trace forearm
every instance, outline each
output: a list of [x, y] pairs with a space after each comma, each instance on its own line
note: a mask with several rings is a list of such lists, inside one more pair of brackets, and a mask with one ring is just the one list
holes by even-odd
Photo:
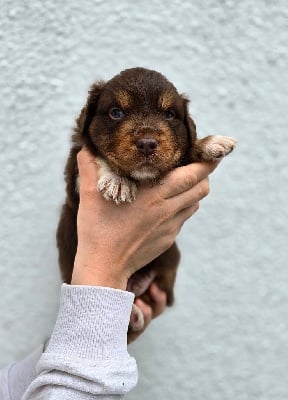
[[[104, 399], [121, 397], [135, 386], [137, 379], [137, 368], [135, 360], [128, 355], [127, 348], [127, 329], [134, 296], [130, 293], [124, 291], [107, 288], [63, 285], [61, 292], [61, 304], [56, 324], [48, 346], [37, 364], [37, 376], [26, 390], [23, 400], [61, 399], [65, 398], [76, 399], [91, 399], [97, 397]], [[12, 367], [9, 379], [10, 386], [14, 388], [22, 372]], [[12, 397], [11, 400], [20, 400], [22, 397]]]
[[170, 247], [183, 224], [198, 209], [198, 202], [208, 194], [208, 175], [217, 165], [198, 163], [179, 168], [168, 174], [161, 185], [155, 185], [151, 188], [139, 187], [137, 199], [127, 207], [119, 207], [106, 201], [96, 189], [97, 173], [93, 156], [83, 150], [78, 156], [82, 154], [82, 160], [78, 166], [81, 178], [80, 193], [80, 205], [78, 215], [78, 247], [74, 268], [73, 283], [80, 285], [98, 285], [115, 287], [112, 289], [95, 286], [63, 286], [61, 305], [57, 321], [49, 346], [40, 359], [34, 379], [24, 395], [19, 391], [12, 395], [11, 387], [16, 389], [21, 377], [21, 365], [16, 363], [9, 371], [8, 384], [3, 390], [8, 394], [5, 398], [13, 400], [69, 399], [74, 400], [98, 398], [121, 397], [137, 383], [137, 369], [135, 361], [127, 354], [127, 330], [134, 296], [120, 289], [126, 288], [128, 278], [140, 268], [157, 257]]

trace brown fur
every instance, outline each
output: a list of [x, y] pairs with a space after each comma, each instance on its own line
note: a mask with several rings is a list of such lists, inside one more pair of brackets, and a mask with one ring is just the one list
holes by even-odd
[[[81, 112], [72, 139], [72, 146], [65, 170], [66, 188], [67, 198], [62, 210], [57, 235], [60, 268], [63, 281], [69, 283], [71, 279], [77, 244], [76, 220], [79, 201], [76, 185], [76, 181], [78, 173], [76, 156], [84, 144], [95, 156], [104, 160], [116, 174], [138, 184], [141, 179], [132, 176], [131, 172], [141, 168], [148, 163], [151, 170], [155, 172], [155, 178], [150, 178], [156, 182], [171, 169], [197, 160], [218, 158], [224, 154], [212, 157], [208, 155], [204, 145], [211, 142], [211, 137], [199, 140], [196, 133], [196, 127], [188, 112], [188, 100], [177, 92], [176, 88], [164, 76], [157, 72], [141, 68], [133, 68], [122, 72], [106, 83], [102, 82], [95, 83], [91, 88], [86, 105]], [[173, 290], [180, 255], [175, 243], [173, 246], [138, 273], [140, 275], [151, 270], [158, 272], [155, 279], [158, 284], [167, 294], [168, 305], [172, 305], [174, 299]], [[153, 154], [146, 157], [137, 148], [137, 141], [144, 139], [156, 141], [157, 147]], [[113, 119], [109, 113], [115, 107], [120, 108], [124, 114], [124, 118], [117, 120]], [[150, 301], [146, 292], [141, 297], [145, 296], [146, 301]], [[133, 281], [138, 281], [136, 273]]]

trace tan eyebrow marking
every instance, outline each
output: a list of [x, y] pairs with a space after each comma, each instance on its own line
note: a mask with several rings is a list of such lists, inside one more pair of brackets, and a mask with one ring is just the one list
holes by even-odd
[[128, 108], [132, 105], [132, 99], [130, 95], [125, 91], [123, 90], [121, 90], [116, 93], [116, 98], [119, 104], [123, 109]]
[[172, 91], [167, 90], [159, 97], [158, 104], [159, 108], [166, 110], [172, 106], [174, 101], [174, 95]]

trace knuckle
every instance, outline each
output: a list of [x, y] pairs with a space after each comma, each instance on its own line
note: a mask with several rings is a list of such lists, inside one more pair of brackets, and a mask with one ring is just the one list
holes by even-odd
[[199, 194], [201, 198], [202, 198], [206, 197], [209, 193], [210, 192], [210, 188], [208, 179], [206, 179], [200, 182], [199, 183]]
[[196, 174], [188, 174], [190, 175], [186, 175], [183, 180], [183, 184], [185, 185], [186, 189], [187, 189], [191, 188], [197, 184], [198, 180], [198, 178]]
[[182, 192], [186, 191], [190, 189], [197, 184], [198, 180], [197, 175], [193, 173], [191, 173], [187, 174], [187, 171], [180, 169], [181, 170], [177, 171], [179, 175], [177, 177], [177, 181], [176, 185], [179, 187], [179, 191]]
[[163, 208], [163, 203], [164, 199], [162, 198], [160, 194], [157, 193], [157, 196], [152, 196], [147, 198], [146, 201], [146, 205], [147, 209], [152, 208], [160, 209]]

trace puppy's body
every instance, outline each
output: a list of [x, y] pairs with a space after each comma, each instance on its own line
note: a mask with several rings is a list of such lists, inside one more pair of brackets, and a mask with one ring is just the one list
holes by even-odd
[[[81, 110], [72, 140], [72, 145], [65, 172], [67, 198], [63, 207], [57, 234], [60, 266], [63, 282], [70, 282], [72, 273], [77, 244], [77, 233], [76, 220], [79, 203], [78, 184], [77, 154], [84, 145], [95, 155], [99, 168], [98, 189], [107, 200], [114, 200], [117, 204], [134, 201], [137, 190], [137, 185], [146, 182], [156, 182], [173, 168], [197, 161], [219, 159], [231, 152], [235, 144], [233, 139], [220, 136], [212, 136], [202, 139], [197, 139], [196, 128], [188, 112], [188, 100], [179, 94], [173, 85], [163, 76], [157, 72], [141, 68], [133, 68], [122, 72], [106, 83], [100, 82], [93, 85], [90, 90], [86, 106]], [[149, 301], [145, 292], [152, 280], [156, 281], [161, 288], [166, 291], [168, 305], [173, 304], [173, 289], [179, 257], [179, 252], [175, 243], [172, 247], [132, 277], [127, 288], [139, 296], [146, 296], [145, 300]], [[143, 323], [139, 323], [131, 321], [132, 328], [141, 329]]]

